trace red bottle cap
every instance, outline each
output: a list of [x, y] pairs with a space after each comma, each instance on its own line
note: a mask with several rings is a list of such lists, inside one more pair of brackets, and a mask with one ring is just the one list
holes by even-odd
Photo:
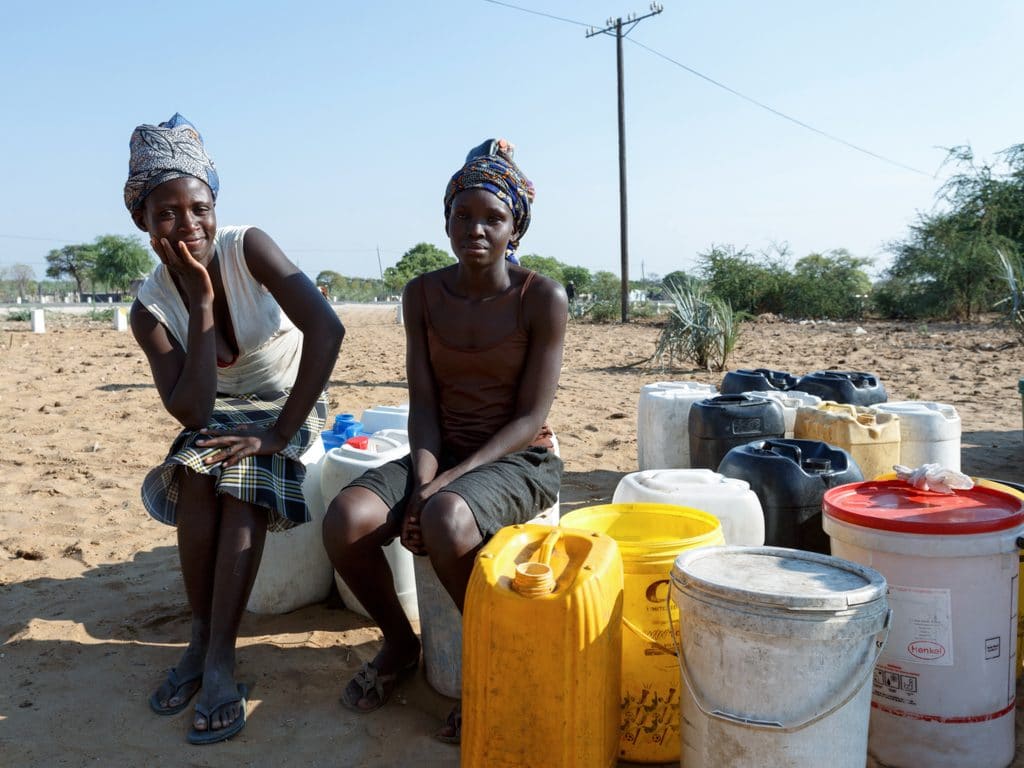
[[358, 449], [367, 449], [369, 445], [369, 437], [364, 435], [362, 436], [355, 436], [348, 438], [345, 442], [346, 444]]

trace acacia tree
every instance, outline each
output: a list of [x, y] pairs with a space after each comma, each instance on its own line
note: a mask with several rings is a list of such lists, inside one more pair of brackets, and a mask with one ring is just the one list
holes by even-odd
[[109, 235], [98, 237], [93, 247], [96, 254], [94, 272], [97, 279], [123, 292], [127, 292], [132, 282], [145, 276], [154, 267], [154, 262], [148, 251], [138, 238]]
[[886, 314], [968, 319], [993, 306], [1005, 290], [998, 250], [1014, 255], [1024, 251], [1024, 144], [1017, 144], [999, 152], [994, 162], [977, 162], [969, 145], [948, 150], [947, 161], [958, 169], [938, 190], [935, 197], [942, 207], [934, 213], [920, 213], [907, 238], [890, 244], [888, 249], [896, 257], [875, 292], [876, 305]]
[[19, 298], [23, 300], [26, 298], [26, 293], [29, 286], [35, 284], [35, 273], [31, 266], [19, 263], [12, 266], [9, 271], [8, 277], [14, 284]]
[[52, 250], [45, 256], [48, 263], [46, 270], [46, 276], [56, 279], [68, 276], [74, 280], [79, 294], [83, 293], [83, 282], [91, 277], [96, 262], [96, 253], [94, 245], [76, 244]]

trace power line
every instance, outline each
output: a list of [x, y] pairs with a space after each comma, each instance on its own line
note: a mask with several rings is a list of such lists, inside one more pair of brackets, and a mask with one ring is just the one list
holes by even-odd
[[874, 158], [912, 172], [920, 174], [935, 179], [935, 175], [929, 173], [879, 154], [815, 127], [805, 122], [784, 113], [738, 91], [670, 57], [633, 39], [629, 39], [631, 43], [736, 96], [756, 106], [812, 132]]
[[483, 0], [485, 2], [536, 15], [585, 27], [591, 27], [592, 25], [582, 22], [526, 8], [497, 0]]
[[[934, 179], [938, 176], [877, 153], [815, 127], [803, 121], [793, 117], [742, 93], [652, 48], [630, 38], [629, 41], [647, 51], [724, 90], [798, 126], [866, 155], [903, 169]], [[489, 3], [528, 13], [582, 26], [591, 26], [578, 21], [549, 14], [496, 0], [483, 0]]]

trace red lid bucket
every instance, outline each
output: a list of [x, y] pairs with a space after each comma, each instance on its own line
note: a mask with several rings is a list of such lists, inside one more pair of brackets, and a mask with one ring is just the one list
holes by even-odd
[[963, 535], [993, 533], [1017, 528], [1024, 524], [1024, 500], [990, 487], [978, 486], [968, 490], [958, 490], [951, 494], [920, 490], [900, 480], [887, 480], [846, 484], [826, 491], [823, 497], [823, 514], [846, 524], [883, 531], [922, 535]]

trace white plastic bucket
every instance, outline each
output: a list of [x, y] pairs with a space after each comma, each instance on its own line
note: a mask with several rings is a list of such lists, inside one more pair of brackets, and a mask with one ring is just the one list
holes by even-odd
[[[425, 674], [428, 682], [438, 693], [451, 698], [460, 698], [462, 686], [462, 616], [447, 591], [438, 578], [427, 556], [413, 557], [420, 624], [420, 631]], [[559, 504], [557, 500], [553, 505], [528, 522], [535, 524], [557, 526], [559, 521]]]
[[326, 506], [321, 495], [320, 471], [325, 453], [322, 441], [319, 435], [300, 459], [306, 470], [302, 488], [311, 519], [309, 522], [284, 531], [267, 534], [260, 566], [247, 603], [247, 611], [260, 614], [281, 614], [321, 601], [329, 595], [333, 569], [323, 546], [321, 528]]
[[765, 541], [765, 520], [760, 502], [747, 481], [726, 477], [709, 469], [652, 469], [627, 474], [619, 482], [613, 494], [612, 503], [649, 503], [670, 504], [698, 509], [715, 515], [721, 522], [726, 545], [761, 546]]
[[[325, 457], [321, 474], [321, 490], [326, 507], [346, 485], [369, 469], [402, 457], [409, 452], [408, 432], [400, 429], [384, 429], [371, 434], [366, 448], [359, 448], [347, 443], [330, 450]], [[404, 612], [411, 621], [418, 620], [418, 608], [412, 555], [397, 538], [384, 548], [384, 553], [391, 568], [396, 591]], [[335, 583], [346, 608], [369, 618], [369, 614], [338, 574], [334, 573]]]
[[876, 760], [894, 768], [1003, 768], [1013, 759], [1017, 612], [1019, 563], [1017, 541], [1024, 522], [1024, 503], [1018, 498], [984, 486], [948, 494], [919, 491], [900, 481], [876, 481], [840, 486], [825, 493], [823, 504], [823, 528], [830, 537], [833, 554], [875, 567], [886, 576], [894, 619], [889, 641], [875, 671], [869, 749]]
[[774, 400], [782, 405], [784, 413], [785, 437], [791, 440], [794, 436], [794, 428], [797, 410], [800, 406], [814, 407], [822, 402], [821, 398], [812, 394], [796, 390], [783, 391], [767, 390], [765, 391], [749, 391], [742, 394], [752, 397]]
[[365, 433], [372, 434], [385, 429], [392, 429], [407, 430], [409, 411], [409, 402], [398, 406], [376, 405], [363, 411], [359, 420]]
[[689, 410], [693, 403], [714, 396], [718, 392], [714, 385], [691, 382], [657, 382], [642, 386], [638, 406], [637, 444], [639, 469], [686, 468], [691, 467], [688, 431]]
[[689, 768], [819, 768], [862, 768], [866, 763], [872, 670], [889, 626], [884, 577], [875, 570], [822, 554], [772, 547], [727, 547], [689, 550], [678, 557], [672, 571], [670, 597], [679, 607], [678, 653], [682, 683], [682, 747], [680, 765]]
[[935, 402], [913, 401], [899, 401], [876, 404], [872, 409], [893, 414], [899, 417], [900, 429], [900, 463], [913, 468], [928, 463], [937, 463], [944, 467], [959, 471], [961, 467], [961, 420], [954, 405]]

